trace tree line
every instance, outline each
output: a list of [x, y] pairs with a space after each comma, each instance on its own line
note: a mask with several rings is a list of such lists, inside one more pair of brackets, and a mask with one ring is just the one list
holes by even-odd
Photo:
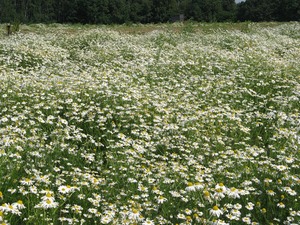
[[300, 0], [247, 0], [238, 4], [233, 0], [0, 0], [0, 23], [17, 21], [23, 23], [51, 23], [55, 22], [62, 23], [120, 24], [121, 23], [155, 23], [172, 21], [176, 20], [178, 15], [184, 15], [186, 20], [190, 20], [204, 22], [243, 21], [300, 21]]

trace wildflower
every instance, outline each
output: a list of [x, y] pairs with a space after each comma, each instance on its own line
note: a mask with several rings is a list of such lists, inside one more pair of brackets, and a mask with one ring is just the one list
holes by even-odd
[[3, 199], [3, 194], [0, 190], [0, 199]]
[[183, 197], [180, 195], [181, 194], [175, 191], [169, 191], [169, 192], [172, 196], [173, 197], [178, 198], [179, 197]]
[[275, 167], [279, 170], [277, 171], [283, 172], [281, 171], [287, 170], [287, 167], [283, 165], [278, 165]]
[[211, 197], [210, 192], [209, 192], [205, 190], [206, 191], [203, 191], [204, 198], [209, 201], [211, 201]]
[[147, 219], [141, 224], [144, 225], [154, 225], [156, 224], [152, 221], [154, 220]]
[[181, 213], [180, 212], [177, 216], [178, 219], [185, 219], [185, 215]]
[[225, 197], [225, 193], [223, 188], [218, 188], [216, 189], [215, 190], [215, 191], [213, 195], [213, 198], [218, 199], [216, 200], [223, 199]]
[[207, 224], [212, 225], [229, 225], [229, 223], [224, 222], [226, 221], [220, 220], [214, 220], [210, 222]]
[[225, 192], [227, 189], [223, 183], [220, 183], [216, 185], [215, 188], [217, 190], [222, 190], [220, 191]]
[[130, 212], [128, 217], [130, 218], [128, 219], [137, 220], [140, 218], [140, 214], [139, 210], [138, 210], [134, 208], [132, 208], [131, 212]]
[[19, 209], [14, 205], [6, 203], [4, 203], [4, 205], [3, 203], [1, 207], [0, 205], [0, 211], [3, 212], [7, 212], [18, 215], [21, 215], [21, 211], [19, 211]]
[[138, 189], [139, 191], [144, 192], [148, 192], [148, 188], [140, 184], [139, 183]]
[[245, 207], [246, 208], [249, 210], [253, 210], [254, 208], [254, 204], [252, 202], [248, 202]]
[[283, 190], [287, 192], [289, 195], [293, 196], [297, 195], [297, 192], [293, 190], [289, 187], [284, 187]]
[[45, 200], [44, 200], [37, 205], [36, 208], [42, 208], [47, 209], [52, 208], [56, 208], [59, 204], [52, 199], [53, 198], [49, 198]]
[[251, 224], [251, 219], [248, 217], [244, 217], [243, 216], [242, 221], [247, 224]]
[[34, 186], [30, 186], [29, 189], [30, 193], [37, 194], [38, 192], [38, 191], [37, 187], [33, 185]]
[[285, 204], [281, 202], [280, 202], [276, 205], [280, 208], [285, 208]]
[[54, 192], [47, 192], [45, 196], [42, 197], [43, 202], [44, 201], [49, 200], [54, 200], [53, 193]]
[[23, 185], [28, 185], [29, 186], [33, 184], [33, 180], [29, 179], [30, 178], [25, 178], [23, 179], [19, 182]]
[[186, 208], [184, 211], [187, 215], [191, 215], [192, 211], [191, 210]]
[[238, 203], [234, 204], [233, 208], [234, 206], [234, 209], [240, 210], [242, 207], [242, 205]]
[[220, 217], [223, 213], [223, 211], [219, 209], [219, 207], [218, 206], [214, 206], [211, 210], [210, 208], [210, 211], [209, 211], [212, 216]]
[[3, 213], [4, 212], [0, 211], [0, 222], [3, 221]]
[[193, 183], [192, 182], [188, 182], [188, 184], [186, 185], [188, 185], [185, 190], [188, 191], [195, 191], [196, 189]]
[[14, 207], [15, 207], [20, 210], [20, 209], [24, 209], [25, 207], [22, 201], [23, 200], [19, 200], [11, 205]]
[[288, 157], [285, 159], [286, 163], [293, 163], [294, 161], [294, 159], [290, 157]]
[[157, 199], [158, 203], [161, 204], [165, 202], [166, 201], [168, 200], [164, 197], [163, 196], [159, 196]]
[[103, 215], [105, 216], [101, 217], [101, 224], [108, 224], [112, 221], [112, 217], [111, 217], [107, 215]]
[[238, 220], [240, 219], [236, 216], [230, 213], [231, 214], [226, 214], [226, 217], [230, 220]]
[[268, 190], [266, 191], [268, 195], [273, 196], [275, 195], [275, 192], [272, 190]]
[[232, 215], [238, 218], [241, 216], [241, 212], [237, 209], [232, 209], [231, 212]]
[[39, 204], [34, 207], [36, 208], [45, 208], [43, 209], [55, 208], [59, 205], [58, 202], [55, 202], [55, 199], [53, 195], [53, 192], [48, 190], [44, 190], [40, 192], [46, 194], [41, 198], [42, 200]]
[[229, 197], [235, 199], [240, 198], [239, 191], [239, 190], [233, 187], [232, 188], [231, 187], [227, 193]]
[[76, 205], [76, 204], [72, 206], [71, 209], [73, 211], [76, 213], [81, 214], [83, 209], [80, 205]]
[[187, 222], [191, 222], [192, 221], [192, 217], [190, 216], [186, 216], [186, 220]]
[[5, 150], [1, 149], [0, 150], [0, 156], [6, 156], [6, 154]]
[[58, 191], [62, 194], [69, 194], [67, 193], [74, 192], [76, 188], [77, 187], [73, 187], [69, 185], [62, 185], [58, 187]]
[[272, 179], [266, 178], [264, 180], [265, 186], [267, 186], [268, 187], [270, 183], [274, 182], [273, 181]]

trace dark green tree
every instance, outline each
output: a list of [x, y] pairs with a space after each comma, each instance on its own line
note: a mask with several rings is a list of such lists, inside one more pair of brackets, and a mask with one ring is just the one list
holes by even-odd
[[300, 19], [300, 0], [247, 0], [238, 4], [237, 13], [237, 20], [244, 21], [248, 20], [257, 22], [258, 21], [292, 21], [290, 20], [299, 21]]
[[153, 22], [166, 22], [172, 17], [179, 14], [179, 11], [178, 4], [177, 0], [167, 0], [163, 1], [157, 0], [153, 0], [152, 15]]
[[126, 0], [111, 0], [109, 1], [109, 5], [110, 23], [112, 23], [121, 24], [129, 21], [129, 7], [126, 3]]
[[278, 8], [277, 13], [277, 14], [281, 16], [277, 19], [280, 21], [300, 21], [300, 1], [298, 0], [282, 0]]
[[235, 0], [222, 0], [221, 2], [222, 8], [221, 12], [218, 13], [218, 21], [234, 21], [236, 17], [236, 5]]
[[87, 7], [87, 12], [89, 19], [90, 17], [90, 22], [95, 23], [107, 24], [111, 21], [109, 9], [109, 0], [90, 0], [90, 4]]
[[148, 23], [152, 21], [152, 6], [153, 8], [152, 1], [150, 0], [128, 0], [127, 2], [129, 13], [129, 17], [131, 22], [138, 23]]
[[188, 8], [187, 12], [187, 16], [197, 21], [210, 22], [219, 21], [225, 17], [223, 7], [230, 7], [225, 4], [222, 4], [222, 0], [192, 0]]
[[54, 0], [54, 8], [55, 18], [56, 22], [62, 23], [71, 22], [76, 22], [76, 1], [66, 0]]
[[0, 22], [11, 22], [17, 19], [17, 13], [16, 11], [17, 1], [1, 0], [0, 1]]

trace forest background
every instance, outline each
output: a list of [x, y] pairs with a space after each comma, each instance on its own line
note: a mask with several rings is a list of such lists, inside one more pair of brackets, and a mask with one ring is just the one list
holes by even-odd
[[179, 19], [179, 15], [184, 15], [184, 19], [201, 22], [246, 21], [300, 21], [300, 0], [248, 0], [238, 3], [233, 0], [136, 0], [0, 0], [0, 23], [14, 22], [25, 23], [54, 23], [111, 24], [136, 23], [156, 23], [173, 22]]

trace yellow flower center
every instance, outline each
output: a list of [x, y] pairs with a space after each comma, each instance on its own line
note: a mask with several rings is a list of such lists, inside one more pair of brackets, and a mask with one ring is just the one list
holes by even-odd
[[213, 209], [213, 210], [217, 211], [215, 210], [219, 210], [218, 206], [214, 206]]
[[215, 190], [217, 191], [216, 192], [220, 193], [224, 191], [220, 188]]
[[23, 204], [22, 200], [18, 200], [17, 203], [21, 205], [23, 205]]
[[207, 191], [204, 191], [204, 196], [209, 197], [210, 195], [211, 194]]
[[189, 221], [193, 220], [192, 219], [190, 216], [186, 216], [186, 220]]
[[193, 183], [192, 182], [188, 182], [187, 186], [188, 185], [189, 186], [193, 186]]
[[139, 213], [138, 212], [138, 210], [134, 208], [133, 207], [132, 212], [135, 214]]

